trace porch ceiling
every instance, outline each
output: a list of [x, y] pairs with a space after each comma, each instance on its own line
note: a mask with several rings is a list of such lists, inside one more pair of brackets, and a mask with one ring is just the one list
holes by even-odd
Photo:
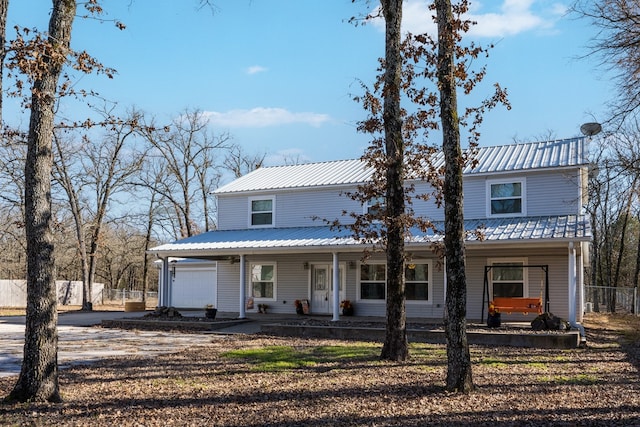
[[[275, 228], [212, 231], [152, 248], [147, 252], [161, 256], [183, 256], [228, 255], [272, 252], [319, 251], [359, 251], [371, 245], [362, 243], [352, 237], [348, 230], [332, 230], [327, 226]], [[583, 215], [513, 218], [479, 219], [465, 221], [465, 229], [470, 232], [466, 241], [479, 245], [487, 243], [550, 244], [571, 241], [575, 242], [591, 240], [592, 234], [588, 217]], [[444, 222], [435, 222], [437, 232], [413, 230], [411, 238], [406, 243], [410, 246], [442, 241]], [[481, 232], [481, 238], [472, 233], [475, 229]]]

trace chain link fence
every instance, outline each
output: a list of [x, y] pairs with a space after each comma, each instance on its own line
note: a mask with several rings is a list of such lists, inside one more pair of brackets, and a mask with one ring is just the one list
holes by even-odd
[[585, 286], [584, 303], [585, 312], [616, 313], [638, 314], [639, 309], [638, 294], [637, 288], [601, 286]]
[[[143, 301], [143, 291], [137, 290], [109, 289], [103, 289], [103, 303], [106, 305], [123, 305], [127, 302]], [[147, 291], [145, 297], [147, 307], [152, 307], [157, 305], [158, 296], [158, 292]]]

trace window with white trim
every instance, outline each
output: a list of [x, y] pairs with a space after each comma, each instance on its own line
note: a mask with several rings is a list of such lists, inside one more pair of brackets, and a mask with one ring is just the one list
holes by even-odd
[[271, 227], [275, 225], [275, 197], [254, 197], [249, 199], [249, 227]]
[[430, 294], [431, 282], [430, 278], [431, 271], [429, 263], [410, 263], [405, 265], [405, 293], [407, 301], [430, 301]]
[[360, 265], [360, 276], [359, 280], [360, 292], [360, 299], [365, 300], [385, 300], [386, 296], [386, 264], [382, 263], [369, 263]]
[[376, 217], [380, 217], [386, 206], [386, 200], [384, 196], [379, 197], [375, 197], [369, 200], [367, 200], [364, 206], [364, 213], [372, 215]]
[[523, 178], [522, 180], [511, 180], [487, 181], [487, 189], [488, 201], [487, 212], [488, 216], [509, 216], [525, 214], [526, 209], [525, 192], [525, 182]]
[[[414, 263], [406, 264], [404, 269], [405, 279], [405, 293], [407, 302], [426, 302], [430, 300], [432, 290], [431, 269], [431, 262]], [[385, 263], [368, 263], [360, 265], [359, 276], [359, 296], [361, 300], [379, 300], [384, 301], [386, 297], [387, 267]]]
[[498, 259], [490, 261], [491, 269], [491, 288], [493, 297], [528, 297], [528, 288], [524, 265], [526, 265], [526, 260], [522, 259]]
[[251, 296], [257, 299], [264, 299], [275, 300], [276, 296], [276, 263], [256, 263], [250, 265], [250, 285], [251, 287], [250, 292]]

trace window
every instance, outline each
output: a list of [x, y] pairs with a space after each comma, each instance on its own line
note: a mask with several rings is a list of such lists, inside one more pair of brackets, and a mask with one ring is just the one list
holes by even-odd
[[421, 264], [413, 263], [405, 265], [405, 286], [406, 300], [409, 301], [415, 300], [416, 301], [429, 301], [429, 286], [430, 282], [429, 277], [429, 264]]
[[[405, 292], [407, 301], [422, 302], [429, 302], [431, 289], [430, 270], [430, 262], [417, 263], [407, 264], [404, 271], [405, 275]], [[360, 264], [360, 278], [359, 283], [361, 300], [386, 300], [386, 264], [382, 263], [376, 264]]]
[[251, 264], [251, 296], [255, 298], [270, 299], [275, 299], [276, 275], [276, 268], [275, 264]]
[[492, 281], [493, 297], [526, 297], [528, 293], [526, 282], [526, 277], [524, 273], [525, 261], [507, 260], [492, 261], [491, 275]]
[[522, 181], [498, 181], [488, 182], [488, 193], [489, 197], [488, 208], [488, 216], [493, 216], [521, 214], [525, 214], [525, 205], [524, 196], [525, 183], [523, 179]]
[[375, 216], [380, 218], [386, 206], [385, 197], [375, 197], [365, 202], [365, 213]]
[[275, 201], [273, 196], [269, 198], [252, 198], [249, 200], [250, 218], [250, 227], [266, 227], [273, 226], [275, 222], [274, 219], [274, 209]]
[[360, 298], [364, 300], [385, 300], [386, 290], [386, 264], [360, 264]]

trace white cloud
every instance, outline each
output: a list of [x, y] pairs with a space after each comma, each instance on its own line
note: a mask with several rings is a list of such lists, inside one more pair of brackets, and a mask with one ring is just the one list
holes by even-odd
[[269, 108], [260, 107], [247, 110], [231, 110], [227, 112], [207, 112], [206, 114], [212, 124], [233, 128], [244, 127], [266, 127], [300, 123], [309, 125], [314, 127], [318, 127], [330, 120], [329, 116], [325, 114], [307, 112], [295, 113], [282, 108]]
[[268, 69], [265, 67], [257, 65], [256, 65], [248, 67], [246, 70], [245, 70], [247, 74], [251, 75], [259, 73], [266, 72]]
[[[479, 2], [473, 3], [466, 18], [478, 23], [470, 28], [469, 35], [473, 37], [501, 37], [510, 36], [533, 30], [548, 30], [553, 27], [557, 18], [566, 12], [566, 7], [559, 3], [554, 3], [544, 10], [538, 10], [535, 0], [504, 0], [498, 9], [494, 11], [488, 11], [489, 7]], [[415, 34], [426, 33], [435, 34], [437, 29], [432, 17], [433, 12], [428, 9], [428, 2], [424, 0], [405, 0], [403, 12], [403, 32], [410, 32]], [[378, 19], [373, 23], [379, 30], [384, 31], [384, 25], [382, 19]], [[492, 5], [498, 2], [491, 1]]]

